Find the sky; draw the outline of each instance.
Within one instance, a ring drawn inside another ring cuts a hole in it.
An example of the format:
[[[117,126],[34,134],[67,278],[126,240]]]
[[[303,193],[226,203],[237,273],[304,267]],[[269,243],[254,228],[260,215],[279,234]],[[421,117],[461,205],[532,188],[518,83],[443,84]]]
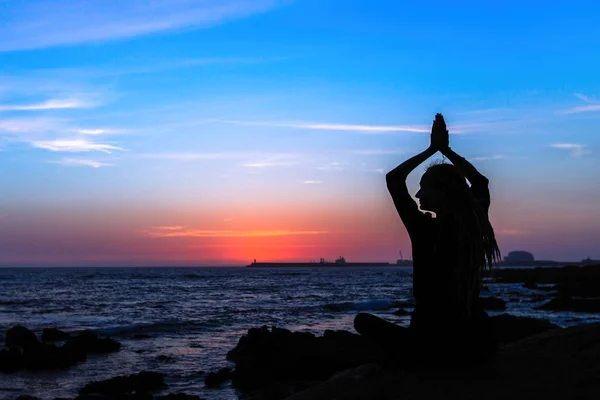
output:
[[[503,256],[513,250],[529,250],[539,259],[578,261],[588,256],[600,260],[600,51],[599,3],[595,1],[396,1],[250,0],[90,1],[4,0],[0,2],[0,256],[0,265],[243,265],[253,261],[304,261],[344,257],[349,261],[392,261],[411,257],[410,241],[387,192],[384,173],[427,147],[434,113],[444,113],[450,130],[450,145],[490,179],[491,200],[490,216]],[[425,165],[408,176],[409,191],[416,193]]]

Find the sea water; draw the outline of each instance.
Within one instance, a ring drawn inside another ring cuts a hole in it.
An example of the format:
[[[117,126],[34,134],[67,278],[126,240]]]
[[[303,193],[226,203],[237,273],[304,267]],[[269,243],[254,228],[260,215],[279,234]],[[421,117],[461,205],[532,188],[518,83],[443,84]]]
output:
[[[183,392],[211,399],[237,399],[237,392],[227,383],[217,389],[205,389],[203,381],[208,372],[231,365],[226,359],[226,354],[250,328],[266,325],[320,334],[327,329],[342,329],[354,332],[352,322],[355,315],[362,311],[370,312],[404,326],[408,325],[410,317],[394,315],[395,303],[411,301],[412,269],[404,267],[353,267],[343,268],[321,267],[272,269],[223,267],[215,268],[115,268],[0,268],[0,335],[19,323],[40,335],[43,328],[52,327],[72,333],[88,329],[111,336],[122,343],[121,352],[88,357],[87,361],[65,370],[0,374],[0,398],[14,399],[20,394],[35,395],[45,400],[57,397],[75,397],[79,389],[87,383],[116,376],[137,373],[143,370],[165,373],[169,389],[164,393]],[[534,310],[548,293],[524,288],[519,284],[492,284],[484,295],[492,294],[508,300],[508,313],[548,319],[563,326],[600,320],[598,314],[557,313]],[[150,336],[143,339],[134,339],[134,334]]]

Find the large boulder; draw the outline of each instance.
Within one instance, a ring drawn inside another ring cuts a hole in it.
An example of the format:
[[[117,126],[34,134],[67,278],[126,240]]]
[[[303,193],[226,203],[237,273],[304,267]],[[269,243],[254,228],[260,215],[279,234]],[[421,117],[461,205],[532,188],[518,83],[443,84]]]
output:
[[[118,398],[123,398],[134,393],[137,395],[149,394],[163,389],[167,387],[164,381],[164,375],[159,373],[143,371],[138,374],[134,374],[127,376],[122,376],[95,382],[85,385],[79,392],[80,395],[88,395],[93,394],[111,396]]]
[[[39,345],[39,341],[36,335],[30,330],[22,326],[18,325],[8,330],[6,334],[5,343],[5,347],[18,347],[25,348],[31,346]]]
[[[24,349],[23,354],[26,369],[31,370],[41,370],[65,368],[75,364],[69,352],[62,348],[54,345],[40,343],[34,346],[30,346]]]
[[[228,353],[227,358],[237,364],[232,377],[232,384],[239,389],[248,391],[266,388],[277,382],[308,381],[317,381],[329,378],[335,372],[374,360],[383,358],[382,349],[361,336],[344,331],[326,331],[321,338],[309,333],[295,332],[274,327],[269,330],[266,326],[262,328],[252,328],[239,341],[236,347]]]
[[[84,331],[78,335],[70,337],[65,343],[64,347],[71,349],[76,352],[81,352],[87,354],[102,354],[120,351],[121,344],[108,337],[100,339],[96,333],[89,331]]]
[[[44,342],[48,342],[65,341],[71,338],[71,335],[60,330],[55,328],[43,328],[42,333],[41,340]]]
[[[371,399],[385,400],[400,399],[477,400],[481,399],[492,400],[567,399],[597,399],[600,388],[600,323],[561,329],[552,329],[503,347],[496,358],[472,368],[463,369],[454,367],[441,371],[426,370],[411,371],[400,369],[380,369],[363,366],[337,375],[326,382],[290,396],[287,400],[323,400],[327,399],[346,400]]]
[[[208,387],[215,387],[228,380],[232,378],[232,369],[227,367],[221,369],[217,372],[211,372],[206,376],[205,381],[205,385]]]
[[[488,297],[480,297],[480,302],[482,306],[485,310],[489,310],[500,311],[506,310],[506,302],[502,299],[494,296],[490,296]]]
[[[7,373],[15,372],[24,368],[25,364],[22,352],[16,348],[12,348],[8,349],[4,349],[0,350],[0,372]]]
[[[557,325],[553,324],[546,320],[526,317],[519,317],[511,315],[505,313],[500,315],[496,316],[490,318],[496,338],[500,344],[504,344],[514,342],[529,336],[536,335],[552,329],[559,329]]]
[[[588,313],[600,313],[600,299],[581,299],[562,296],[550,300],[550,301],[535,308],[541,310],[564,311],[570,311]]]

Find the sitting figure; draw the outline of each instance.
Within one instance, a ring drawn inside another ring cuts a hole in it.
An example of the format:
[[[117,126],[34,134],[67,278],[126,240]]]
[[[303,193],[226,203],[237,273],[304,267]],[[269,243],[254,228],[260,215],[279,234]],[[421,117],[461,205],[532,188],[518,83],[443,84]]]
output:
[[[498,351],[488,316],[480,304],[479,295],[484,273],[500,260],[500,254],[488,216],[490,201],[488,179],[477,171],[470,163],[450,149],[446,125],[442,115],[437,113],[432,129],[430,146],[426,150],[407,160],[386,175],[387,186],[399,215],[407,230],[412,244],[413,266],[413,293],[416,304],[409,328],[404,328],[370,314],[362,313],[355,318],[354,327],[360,334],[381,342],[387,343],[415,362],[422,361],[436,364],[470,362],[488,357]],[[406,184],[406,178],[414,169],[438,151],[454,164],[437,163],[429,167],[421,178],[420,189],[416,194],[421,209],[435,213],[435,217],[421,211],[409,193]]]

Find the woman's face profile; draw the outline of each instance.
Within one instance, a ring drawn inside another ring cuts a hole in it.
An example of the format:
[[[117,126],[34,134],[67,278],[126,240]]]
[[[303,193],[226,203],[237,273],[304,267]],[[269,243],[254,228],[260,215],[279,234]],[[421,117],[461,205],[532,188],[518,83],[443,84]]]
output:
[[[430,177],[426,174],[424,174],[420,182],[420,188],[416,195],[416,196],[419,201],[420,208],[423,210],[435,212],[440,209],[441,204],[443,204],[444,196],[443,192],[436,188],[432,183]]]

